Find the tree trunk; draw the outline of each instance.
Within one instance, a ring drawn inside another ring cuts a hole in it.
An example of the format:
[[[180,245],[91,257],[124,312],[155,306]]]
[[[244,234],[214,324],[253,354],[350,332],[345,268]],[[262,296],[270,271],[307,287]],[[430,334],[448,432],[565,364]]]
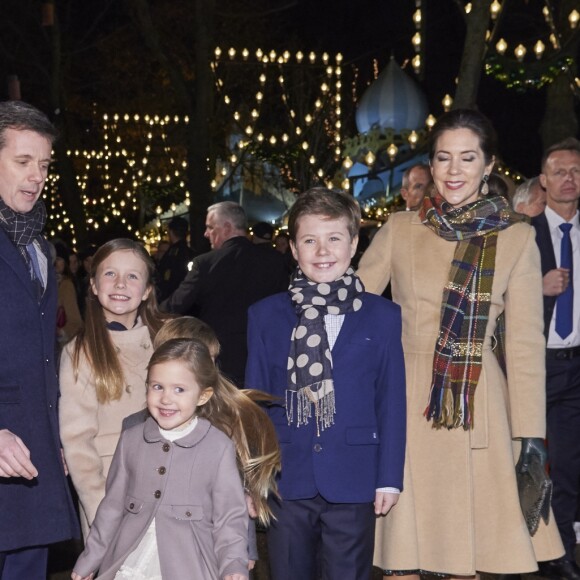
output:
[[[189,131],[188,166],[191,205],[189,209],[190,219],[191,245],[195,253],[207,249],[207,243],[203,237],[206,209],[212,203],[213,195],[211,184],[210,168],[215,168],[215,160],[211,147],[210,126],[213,110],[213,77],[211,69],[213,30],[215,9],[213,0],[195,0],[194,54],[195,58],[194,86],[195,98],[194,109]]]
[[[194,250],[199,252],[207,249],[203,234],[206,210],[212,199],[211,180],[208,168],[216,166],[210,154],[210,135],[209,126],[212,116],[213,94],[213,79],[210,67],[215,9],[213,0],[195,0],[194,6],[196,17],[194,36],[195,64],[193,88],[190,88],[181,70],[167,54],[157,29],[154,25],[147,0],[127,0],[144,39],[152,54],[167,71],[177,98],[178,105],[190,119],[190,128],[187,134],[187,188],[190,192],[190,218],[191,244]]]
[[[60,178],[58,188],[63,204],[67,209],[67,214],[73,226],[76,244],[81,247],[88,242],[88,235],[86,219],[82,199],[82,194],[77,184],[76,173],[71,159],[66,152],[71,149],[68,138],[68,128],[65,99],[63,95],[64,85],[62,71],[61,35],[57,11],[55,9],[53,23],[51,30],[52,67],[50,81],[50,94],[51,108],[55,115],[54,121],[60,133],[59,137],[54,146]]]
[[[486,33],[489,25],[491,0],[473,0],[470,13],[466,15],[466,35],[463,53],[458,76],[458,84],[452,108],[476,108],[477,96],[486,49]]]
[[[575,112],[575,100],[570,85],[577,73],[577,66],[574,61],[571,72],[561,72],[547,88],[546,110],[541,125],[541,133],[544,150],[553,144],[571,136],[576,136],[578,131],[578,123]],[[568,28],[567,17],[571,10],[577,7],[577,0],[565,0],[560,8],[559,12],[561,21],[558,27],[559,31]],[[566,44],[566,54],[577,55],[580,38],[578,31]]]

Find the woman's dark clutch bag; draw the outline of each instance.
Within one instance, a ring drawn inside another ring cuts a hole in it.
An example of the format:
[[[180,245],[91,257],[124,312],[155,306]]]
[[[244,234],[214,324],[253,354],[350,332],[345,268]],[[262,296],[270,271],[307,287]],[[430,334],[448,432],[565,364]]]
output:
[[[520,504],[530,535],[534,535],[538,528],[541,517],[547,525],[549,519],[552,491],[552,482],[548,476],[538,456],[531,455],[529,463],[523,464],[518,464],[516,474]]]

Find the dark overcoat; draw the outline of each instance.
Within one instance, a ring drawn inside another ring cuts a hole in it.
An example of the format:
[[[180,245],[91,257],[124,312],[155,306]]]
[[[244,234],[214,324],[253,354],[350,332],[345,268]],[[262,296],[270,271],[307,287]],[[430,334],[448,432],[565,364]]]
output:
[[[78,524],[64,471],[60,447],[57,406],[59,393],[55,360],[55,346],[57,287],[54,270],[49,266],[47,289],[40,299],[21,254],[0,227],[0,319],[1,323],[0,342],[0,429],[7,429],[21,438],[31,453],[31,460],[39,472],[37,477],[31,481],[20,478],[0,478],[0,552],[26,547],[49,544],[78,536]],[[48,249],[43,239],[45,254],[49,255]]]
[[[176,314],[196,316],[211,326],[216,333],[221,346],[219,361],[220,370],[239,385],[243,386],[247,353],[246,347],[247,311],[251,305],[267,296],[286,290],[288,286],[289,280],[282,255],[275,251],[266,251],[251,243],[245,236],[237,236],[226,240],[220,248],[199,256],[193,262],[192,268],[176,291],[161,305],[163,309]]]

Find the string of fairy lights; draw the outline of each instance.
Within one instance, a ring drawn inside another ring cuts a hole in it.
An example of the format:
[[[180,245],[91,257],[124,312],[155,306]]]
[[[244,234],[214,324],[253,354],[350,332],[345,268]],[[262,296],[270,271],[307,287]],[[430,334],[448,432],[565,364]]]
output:
[[[313,127],[323,127],[327,142],[336,160],[340,159],[342,152],[342,58],[341,53],[331,56],[325,52],[321,54],[285,51],[278,53],[273,50],[267,53],[260,49],[251,52],[247,49],[240,51],[230,47],[226,52],[219,47],[215,49],[215,60],[212,66],[216,80],[216,88],[231,120],[232,132],[242,136],[234,144],[229,158],[221,160],[220,167],[211,185],[217,190],[244,161],[243,151],[273,153],[277,150],[293,147],[307,157],[312,172],[323,180],[328,173],[322,165],[322,159],[316,157],[310,134],[315,133]],[[314,92],[307,103],[301,102],[291,78],[294,67],[306,67],[316,75]],[[239,94],[239,87],[228,87],[225,79],[230,67],[237,64],[244,65],[245,77],[254,76],[254,85],[259,89],[252,95]],[[276,100],[285,113],[285,117],[277,118],[275,124],[269,119],[262,123],[265,108],[269,110],[276,107]],[[264,99],[267,86],[272,100]],[[292,170],[288,166],[284,168],[287,172]],[[237,94],[231,94],[237,88]],[[302,110],[299,114],[298,105]]]
[[[505,84],[506,88],[521,91],[532,89],[539,89],[552,82],[559,74],[568,74],[574,86],[580,87],[580,80],[575,77],[575,59],[570,49],[580,21],[580,13],[575,8],[570,11],[564,24],[558,24],[551,1],[545,0],[541,11],[546,25],[536,38],[510,45],[502,35],[501,24],[501,17],[509,4],[509,0],[494,0],[490,7],[493,26],[488,32],[489,47],[485,70],[488,75]],[[466,12],[470,10],[469,2],[466,6]]]
[[[328,185],[351,187],[346,174],[356,161],[365,163],[371,171],[383,149],[392,164],[403,152],[422,147],[436,119],[432,113],[427,116],[424,127],[406,130],[376,129],[349,139],[343,133],[343,58],[341,54],[256,50],[216,47],[212,64],[216,93],[224,109],[225,121],[239,138],[233,140],[228,153],[217,160],[212,186],[216,193],[237,172],[254,170],[247,164],[249,159],[282,159],[280,170],[288,181],[292,180],[292,165],[283,161],[284,154],[292,150],[294,158],[301,156],[311,172]],[[188,207],[191,195],[185,176],[187,165],[183,151],[173,137],[176,131],[187,129],[190,120],[185,116],[96,113],[99,145],[90,150],[71,150],[66,153],[74,162],[89,227],[95,231],[112,222],[125,227],[130,234],[144,205],[157,216],[156,228],[135,233],[147,244],[154,244],[162,236],[160,214],[182,202]],[[576,63],[566,49],[578,26],[580,15],[576,9],[569,12],[566,30],[558,29],[550,1],[546,0],[542,11],[547,26],[539,38],[511,46],[502,33],[501,17],[510,0],[494,0],[490,7],[491,15],[485,71],[512,90],[537,89],[553,81],[561,73],[571,74]],[[53,173],[46,182],[50,236],[59,237],[66,231],[76,246],[74,226],[59,195],[60,177]],[[416,0],[412,14],[413,31],[410,41],[410,64],[418,78],[423,73],[424,28],[425,22],[421,0]],[[306,101],[293,79],[297,70],[308,71],[314,81],[309,84],[310,93]],[[250,94],[242,94],[239,83],[230,83],[232,67],[241,69]],[[172,192],[165,207],[155,201],[155,194],[162,190]],[[441,102],[444,112],[452,107],[453,97],[446,93]],[[357,99],[355,70],[352,86],[347,88],[354,103]],[[501,172],[517,181],[522,177],[500,167]],[[382,216],[389,210],[375,205],[375,215]],[[328,162],[329,155],[339,169],[332,173]],[[464,11],[470,12],[472,3],[466,2]],[[325,141],[321,149],[318,142],[322,134]],[[580,79],[573,80],[580,91]],[[278,111],[273,123],[271,111]],[[162,157],[162,165],[155,161]]]

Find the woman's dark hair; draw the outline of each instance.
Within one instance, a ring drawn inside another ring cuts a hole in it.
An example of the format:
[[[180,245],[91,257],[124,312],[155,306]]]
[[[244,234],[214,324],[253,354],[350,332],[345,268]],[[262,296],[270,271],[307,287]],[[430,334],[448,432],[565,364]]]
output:
[[[445,131],[465,128],[470,130],[478,136],[481,149],[484,155],[486,164],[490,164],[497,152],[497,135],[490,121],[481,112],[471,109],[455,109],[444,114],[438,119],[431,132],[429,158],[433,159],[437,145],[437,141]]]

